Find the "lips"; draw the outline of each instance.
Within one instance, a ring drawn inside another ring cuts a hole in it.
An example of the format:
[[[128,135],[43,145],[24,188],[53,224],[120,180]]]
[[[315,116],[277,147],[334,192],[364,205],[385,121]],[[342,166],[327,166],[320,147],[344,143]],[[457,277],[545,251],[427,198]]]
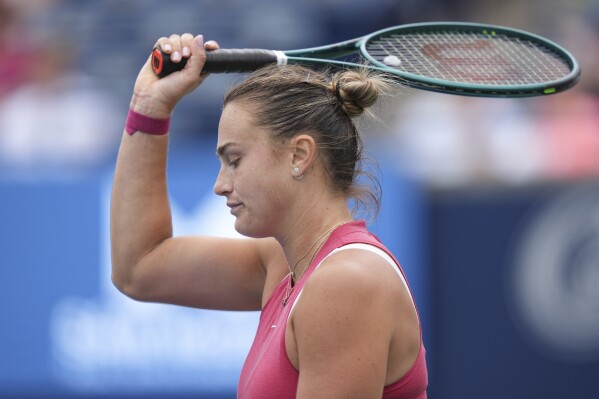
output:
[[[236,213],[243,205],[242,203],[230,202],[232,203],[227,203],[227,206],[231,208],[230,213],[234,215],[236,214]]]

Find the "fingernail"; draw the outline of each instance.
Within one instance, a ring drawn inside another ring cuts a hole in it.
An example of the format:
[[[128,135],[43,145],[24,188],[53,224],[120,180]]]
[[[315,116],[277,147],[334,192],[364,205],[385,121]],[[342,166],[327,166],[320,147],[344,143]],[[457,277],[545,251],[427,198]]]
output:
[[[169,52],[173,49],[172,48],[170,44],[166,44],[163,46],[163,50],[167,52]]]
[[[172,56],[173,57],[171,57],[173,61],[179,61],[181,60],[181,56],[179,52],[177,51],[175,51]]]
[[[190,49],[188,47],[184,47],[182,50],[182,54],[185,58],[186,57],[190,55]]]
[[[197,35],[195,39],[197,45],[201,47],[205,44],[204,43],[203,35]]]

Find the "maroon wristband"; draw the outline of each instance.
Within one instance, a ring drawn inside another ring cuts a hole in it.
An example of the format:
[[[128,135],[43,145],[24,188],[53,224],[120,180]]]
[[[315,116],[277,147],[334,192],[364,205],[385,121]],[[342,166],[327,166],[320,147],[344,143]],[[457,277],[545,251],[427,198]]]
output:
[[[130,109],[128,113],[125,130],[129,135],[133,135],[137,131],[153,135],[164,135],[168,133],[170,124],[170,117],[163,119],[152,118],[138,113]]]

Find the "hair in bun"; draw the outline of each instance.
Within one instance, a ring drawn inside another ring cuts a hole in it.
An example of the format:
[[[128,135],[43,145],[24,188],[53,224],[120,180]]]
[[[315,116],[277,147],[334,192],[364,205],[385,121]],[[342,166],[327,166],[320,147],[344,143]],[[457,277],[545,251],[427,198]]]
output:
[[[362,145],[358,131],[352,119],[368,111],[381,95],[387,93],[392,84],[389,79],[378,73],[363,69],[338,71],[331,73],[313,70],[303,66],[295,65],[278,66],[274,65],[262,68],[249,75],[246,79],[229,90],[224,97],[224,105],[233,102],[240,102],[251,111],[254,122],[272,132],[275,139],[289,139],[298,134],[311,134],[318,146],[320,159],[334,189],[353,199],[364,208],[377,212],[380,207],[380,185],[375,177],[361,168],[362,156]],[[365,176],[374,183],[371,187],[359,185],[357,181],[360,175]]]

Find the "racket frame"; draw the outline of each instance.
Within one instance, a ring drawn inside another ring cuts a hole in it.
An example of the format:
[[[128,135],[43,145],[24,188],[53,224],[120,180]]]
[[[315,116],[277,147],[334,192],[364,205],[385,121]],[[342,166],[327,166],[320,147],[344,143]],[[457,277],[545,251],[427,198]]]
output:
[[[433,22],[402,25],[377,31],[362,37],[329,45],[283,52],[287,57],[287,63],[293,63],[310,64],[316,66],[330,66],[334,68],[350,68],[365,67],[392,75],[403,84],[410,87],[432,91],[469,96],[486,97],[524,97],[548,95],[563,91],[575,85],[580,77],[580,68],[575,58],[567,50],[555,43],[542,37],[522,30],[501,26],[476,23]],[[462,29],[492,36],[503,34],[539,43],[556,53],[565,61],[570,69],[570,73],[562,78],[551,81],[526,85],[500,85],[461,83],[433,78],[402,71],[384,64],[377,60],[368,53],[367,47],[368,43],[392,32],[402,33],[407,32],[425,31],[432,29],[437,30],[446,29],[451,30]],[[357,54],[368,63],[364,64],[337,60],[333,59],[347,56],[353,54]]]

